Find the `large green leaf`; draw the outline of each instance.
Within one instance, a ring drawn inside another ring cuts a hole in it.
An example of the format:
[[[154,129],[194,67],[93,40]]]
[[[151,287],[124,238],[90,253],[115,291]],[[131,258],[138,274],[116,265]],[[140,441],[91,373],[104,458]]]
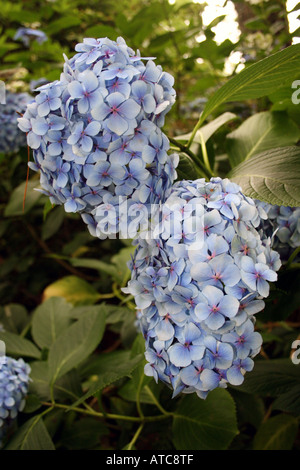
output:
[[[31,372],[30,376],[32,380],[29,385],[29,391],[44,401],[51,398],[49,371],[49,364],[45,361],[35,361],[31,363]],[[79,376],[76,370],[74,369],[69,372],[58,379],[54,386],[53,390],[54,398],[59,401],[66,400],[66,399],[74,401],[80,397],[82,393]]]
[[[73,423],[68,426],[64,427],[61,438],[61,443],[63,448],[65,447],[71,450],[86,450],[95,448],[96,446],[100,444],[102,436],[109,434],[109,431],[105,423],[102,422],[91,417],[86,417]]]
[[[42,348],[49,348],[69,325],[71,321],[69,314],[72,308],[72,305],[67,303],[64,298],[55,297],[51,297],[44,302],[35,310],[32,321],[32,333],[34,341]]]
[[[18,429],[18,430],[6,447],[7,450],[55,450],[54,445],[42,419],[43,413],[30,419]]]
[[[93,366],[97,365],[97,372],[98,378],[90,387],[86,394],[76,401],[75,406],[77,406],[93,395],[100,391],[104,388],[122,378],[130,376],[134,370],[138,367],[143,359],[143,355],[139,354],[132,359],[127,351],[115,351],[117,352],[104,354],[100,355],[99,358]]]
[[[52,383],[83,361],[94,351],[102,339],[105,327],[105,314],[93,311],[82,315],[80,319],[64,331],[52,345],[49,351],[49,377]]]
[[[287,412],[292,413],[298,417],[300,416],[300,379],[299,384],[291,388],[284,393],[279,396],[273,403],[272,407],[277,410],[281,410]]]
[[[0,321],[5,331],[9,331],[16,334],[21,333],[29,321],[30,318],[26,309],[23,305],[17,304],[11,304],[5,305],[2,307],[0,307]]]
[[[92,285],[77,276],[71,275],[58,280],[51,284],[45,289],[43,293],[43,297],[45,300],[52,297],[64,297],[66,300],[74,305],[81,305],[94,304],[100,298],[100,294],[94,289]]]
[[[238,101],[257,98],[267,95],[279,88],[287,81],[291,83],[293,79],[298,77],[300,72],[300,43],[286,48],[246,68],[230,80],[224,85],[210,98],[205,107],[200,119],[201,124],[218,106],[225,102],[232,101]]]
[[[297,419],[289,415],[282,414],[272,417],[262,424],[254,438],[253,445],[253,450],[288,450],[292,449],[298,430],[298,423]]]
[[[41,353],[37,347],[30,341],[16,334],[8,332],[0,332],[0,340],[5,342],[6,350],[7,355],[11,355],[17,357],[28,357],[37,359],[41,357]]]
[[[195,163],[190,156],[187,155],[183,153],[179,153],[180,157],[179,164],[176,170],[178,175],[178,179],[181,180],[192,180],[198,177],[200,177],[203,175],[199,172],[198,168]]]
[[[63,206],[58,206],[60,207],[56,207],[50,212],[45,221],[42,228],[42,240],[46,240],[50,238],[58,231],[62,224],[66,213],[65,212]],[[45,215],[45,210],[44,213]]]
[[[221,127],[225,124],[232,120],[237,119],[237,115],[230,112],[225,112],[216,118],[200,128],[196,133],[192,141],[195,143],[201,144],[201,133],[205,144],[213,134]],[[180,135],[175,137],[176,140],[189,141],[189,140],[193,132],[189,132],[191,133]]]
[[[285,112],[272,112],[267,111],[255,114],[246,120],[234,131],[227,135],[227,146],[229,159],[232,167],[233,167],[257,154],[273,148],[286,146],[296,144],[300,136],[300,130],[296,124],[289,118]]]
[[[183,398],[175,413],[173,425],[173,439],[176,449],[185,450],[219,450],[226,449],[238,432],[236,418],[234,401],[226,390],[222,389],[216,389],[207,396],[206,400],[202,400],[194,395],[188,395]]]
[[[253,156],[248,160],[241,163],[232,170],[228,176],[233,181],[240,185],[245,195],[273,204],[288,206],[300,206],[300,148],[295,146],[272,149],[267,151]]]
[[[274,360],[261,360],[256,362],[253,371],[250,373],[246,374],[243,384],[239,386],[240,390],[250,393],[254,393],[263,396],[269,395],[274,397],[286,392],[288,390],[295,386],[300,385],[300,381],[299,366],[293,364],[290,359],[278,359]]]

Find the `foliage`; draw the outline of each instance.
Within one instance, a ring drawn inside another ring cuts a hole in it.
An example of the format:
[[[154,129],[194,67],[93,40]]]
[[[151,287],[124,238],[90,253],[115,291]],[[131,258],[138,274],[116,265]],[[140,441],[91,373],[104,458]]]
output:
[[[44,195],[35,190],[39,179],[30,173],[24,211],[22,207],[28,158],[26,147],[17,152],[0,154],[1,238],[0,279],[0,340],[5,342],[8,356],[24,359],[31,367],[31,380],[25,406],[6,437],[6,449],[109,449],[194,450],[207,449],[299,449],[300,384],[299,365],[291,361],[291,346],[299,336],[299,264],[295,254],[279,271],[278,280],[272,287],[264,310],[256,315],[256,329],[263,337],[263,348],[242,385],[212,391],[205,401],[193,395],[172,397],[171,391],[165,386],[144,375],[144,339],[137,333],[134,299],[121,291],[131,276],[126,264],[133,252],[130,240],[98,240],[91,236],[77,214],[67,213],[59,206],[53,207]],[[178,179],[215,176],[228,177],[240,184],[245,194],[271,204],[300,206],[299,157],[300,108],[292,98],[294,81],[300,78],[300,45],[291,45],[284,2],[235,2],[241,33],[238,43],[226,40],[220,45],[214,41],[214,27],[222,21],[222,16],[207,26],[203,26],[201,14],[205,5],[180,0],[171,5],[167,0],[104,2],[75,0],[48,1],[24,0],[13,1],[3,0],[1,4],[0,77],[11,91],[31,92],[30,83],[43,77],[48,80],[60,79],[64,52],[70,59],[76,45],[85,37],[108,37],[113,40],[121,35],[133,49],[140,49],[142,56],[157,56],[156,62],[175,77],[176,104],[167,117],[164,130],[169,137],[173,150],[180,154]],[[28,45],[13,37],[20,27],[40,29],[49,39],[41,44],[32,38]],[[232,51],[241,53],[244,69],[227,77],[223,66]],[[203,35],[203,42],[197,42],[198,35]]]

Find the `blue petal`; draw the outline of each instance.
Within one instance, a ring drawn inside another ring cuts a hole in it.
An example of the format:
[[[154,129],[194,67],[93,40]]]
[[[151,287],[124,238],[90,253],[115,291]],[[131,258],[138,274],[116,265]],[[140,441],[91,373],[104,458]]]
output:
[[[169,347],[168,352],[171,363],[178,367],[185,367],[191,364],[191,359],[189,350],[181,344],[177,343]]]

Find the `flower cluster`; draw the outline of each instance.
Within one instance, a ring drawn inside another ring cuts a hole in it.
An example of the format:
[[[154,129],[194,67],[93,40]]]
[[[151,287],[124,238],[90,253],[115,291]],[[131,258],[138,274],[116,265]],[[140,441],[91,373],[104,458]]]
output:
[[[273,247],[280,255],[282,262],[286,262],[293,251],[300,246],[300,208],[298,207],[280,206],[262,202],[257,200],[256,204],[261,214],[263,220],[261,225],[262,229],[262,235],[271,238],[273,242]]]
[[[21,40],[26,47],[30,47],[30,42],[34,40],[41,44],[48,40],[47,36],[43,31],[34,29],[21,27],[16,32],[14,36],[14,40]]]
[[[281,264],[278,254],[272,250],[266,239],[263,243],[257,230],[261,219],[253,200],[243,195],[240,187],[226,179],[214,178],[209,182],[202,180],[176,182],[168,192],[166,200],[154,220],[151,229],[141,234],[135,241],[137,247],[131,265],[132,277],[124,291],[133,295],[136,303],[138,324],[146,340],[146,360],[145,373],[168,384],[173,390],[173,395],[196,392],[199,397],[205,398],[209,391],[217,387],[226,387],[227,383],[238,385],[242,383],[245,372],[252,369],[254,356],[259,352],[262,342],[260,334],[254,330],[254,315],[265,307],[263,299],[269,295],[269,282],[277,279],[276,272]]]
[[[25,399],[28,389],[28,385],[30,380],[29,375],[31,370],[29,365],[24,362],[23,359],[16,360],[6,356],[2,356],[0,359],[0,448],[1,446],[1,440],[4,436],[8,428],[12,422],[17,416],[19,411],[22,411],[25,405]]]
[[[5,98],[6,104],[0,104],[0,153],[10,153],[18,151],[21,147],[26,145],[26,138],[22,132],[18,128],[18,113],[24,113],[27,105],[33,99],[28,93],[16,93],[6,92]]]
[[[164,193],[172,184],[176,176],[175,167],[177,160],[168,156],[169,140],[161,130],[164,123],[164,117],[175,101],[174,78],[149,58],[143,59],[125,44],[121,37],[115,42],[106,38],[96,39],[88,38],[74,48],[77,52],[71,60],[65,59],[64,70],[59,80],[39,87],[39,93],[19,122],[20,129],[27,133],[27,143],[33,150],[34,163],[29,163],[32,169],[40,172],[41,191],[48,195],[52,203],[64,205],[66,211],[82,213],[91,233],[101,237],[103,221],[108,208],[114,207],[116,222],[111,224],[113,232],[118,231],[119,200],[130,199],[136,203],[146,204],[160,201]]]

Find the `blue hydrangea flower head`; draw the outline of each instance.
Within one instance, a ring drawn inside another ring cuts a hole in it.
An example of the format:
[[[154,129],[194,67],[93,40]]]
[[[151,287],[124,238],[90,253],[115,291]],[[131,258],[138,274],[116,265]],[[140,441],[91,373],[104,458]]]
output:
[[[25,46],[28,47],[30,46],[30,42],[34,40],[41,44],[48,40],[47,36],[44,32],[40,30],[22,27],[16,31],[16,32],[14,36],[14,40],[18,40],[22,41]]]
[[[256,200],[256,204],[258,209],[261,213],[262,220],[261,225],[262,235],[266,238],[271,240],[273,249],[279,253],[282,262],[286,262],[294,250],[300,246],[300,207],[294,207],[273,205],[271,204]]]
[[[25,405],[25,398],[27,394],[29,382],[30,380],[29,375],[31,371],[30,366],[21,359],[17,360],[6,356],[1,356],[0,359],[0,447],[1,445],[1,441],[12,422],[17,416],[19,411],[22,411]]]
[[[13,93],[7,91],[5,97],[6,104],[0,104],[0,153],[10,154],[18,151],[21,147],[26,146],[26,137],[20,130],[18,127],[18,120],[19,114],[23,114],[25,111],[28,103],[32,101],[33,98],[27,93]]]
[[[205,398],[210,391],[217,387],[226,387],[228,383],[238,385],[242,383],[245,373],[253,368],[253,358],[260,350],[262,339],[260,334],[254,330],[255,314],[264,309],[264,298],[269,295],[269,283],[276,281],[280,263],[274,251],[261,239],[259,231],[260,217],[254,201],[243,194],[241,188],[227,179],[213,178],[208,182],[203,179],[176,182],[167,192],[165,200],[153,215],[150,226],[141,232],[135,240],[136,250],[130,265],[132,276],[124,292],[134,295],[137,311],[137,323],[144,336],[146,345],[146,359],[145,374],[153,376],[156,381],[162,380],[173,390],[173,394],[194,392],[201,398]]]
[[[119,198],[145,204],[159,202],[175,179],[178,156],[169,156],[169,140],[161,130],[165,116],[175,101],[174,79],[150,58],[143,58],[128,47],[122,37],[113,42],[107,38],[87,38],[75,47],[76,53],[70,60],[65,57],[64,69],[59,80],[49,83],[38,88],[38,94],[19,122],[20,129],[27,134],[28,145],[33,149],[34,162],[29,163],[32,169],[40,172],[42,192],[49,196],[53,204],[64,204],[66,211],[81,213],[91,232],[101,238],[111,227],[112,233],[118,233],[120,229]],[[110,226],[105,222],[107,206],[114,208],[109,211]]]

